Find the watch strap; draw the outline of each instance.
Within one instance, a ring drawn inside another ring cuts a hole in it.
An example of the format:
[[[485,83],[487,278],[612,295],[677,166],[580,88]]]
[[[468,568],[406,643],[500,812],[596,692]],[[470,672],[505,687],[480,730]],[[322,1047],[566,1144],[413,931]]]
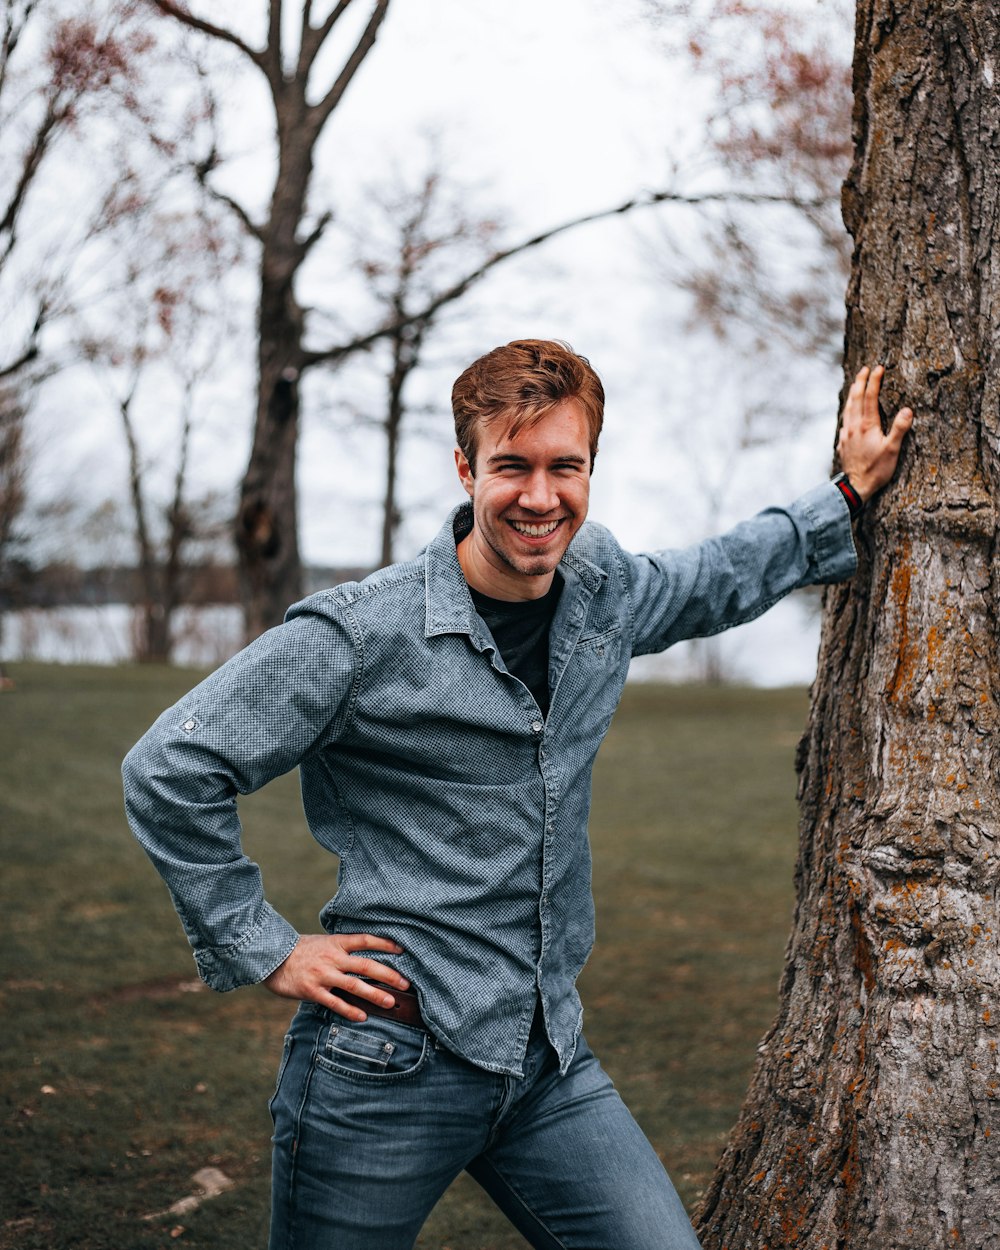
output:
[[[840,472],[832,480],[843,496],[849,508],[851,519],[853,520],[862,512],[864,505],[864,501],[851,483],[846,473]]]

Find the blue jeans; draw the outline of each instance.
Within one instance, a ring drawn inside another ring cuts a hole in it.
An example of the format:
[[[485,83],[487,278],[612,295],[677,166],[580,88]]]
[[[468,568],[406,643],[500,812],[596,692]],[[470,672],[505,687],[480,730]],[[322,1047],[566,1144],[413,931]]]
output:
[[[275,1125],[270,1250],[410,1250],[431,1208],[463,1168],[470,1173],[536,1250],[698,1250],[698,1242],[664,1167],[582,1038],[569,1072],[560,1077],[555,1052],[536,1023],[529,1042],[523,1079],[492,1074],[452,1054],[423,1029],[373,1017],[360,1025],[307,1002],[297,1012],[288,1033],[271,1110]]]

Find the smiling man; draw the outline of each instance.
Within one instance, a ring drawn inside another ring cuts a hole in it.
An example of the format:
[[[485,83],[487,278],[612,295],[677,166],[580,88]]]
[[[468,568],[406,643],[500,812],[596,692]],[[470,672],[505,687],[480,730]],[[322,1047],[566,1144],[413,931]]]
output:
[[[592,763],[621,694],[631,657],[748,621],[796,586],[845,578],[855,569],[850,519],[892,475],[912,414],[904,408],[883,436],[877,407],[882,370],[859,372],[845,409],[840,446],[843,474],[786,508],[772,508],[723,536],[684,550],[633,556],[585,517],[604,406],[602,385],[588,362],[563,344],[525,339],[497,349],[470,365],[453,387],[459,477],[468,495],[419,558],[311,597],[162,716],[125,761],[126,803],[134,830],[169,886],[204,980],[219,991],[254,983],[301,1002],[287,1036],[275,1096],[271,1250],[409,1250],[432,1206],[462,1169],[479,1182],[533,1246],[546,1250],[695,1250],[698,1244],[665,1170],[585,1042],[576,981],[594,941],[587,828]],[[235,798],[299,765],[305,814],[314,838],[339,857],[337,891],[321,912],[323,934],[300,935],[266,902],[258,868],[243,855]]]
[[[561,399],[532,423],[495,421],[481,432],[474,426],[475,443],[455,450],[459,478],[473,502],[474,526],[458,545],[459,561],[468,584],[509,600],[534,599],[548,592],[556,569],[572,539],[585,520],[588,511],[590,478],[601,419],[594,395],[590,410],[579,397]],[[454,403],[462,404],[464,374],[455,387]]]

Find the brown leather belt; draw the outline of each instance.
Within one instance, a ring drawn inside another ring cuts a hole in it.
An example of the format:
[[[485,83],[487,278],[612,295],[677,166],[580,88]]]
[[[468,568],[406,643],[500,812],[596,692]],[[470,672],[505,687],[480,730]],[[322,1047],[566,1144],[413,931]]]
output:
[[[411,991],[402,991],[386,985],[385,989],[395,1000],[393,1007],[386,1007],[340,989],[332,991],[342,1000],[363,1010],[369,1015],[390,1019],[426,1030],[416,993]]]

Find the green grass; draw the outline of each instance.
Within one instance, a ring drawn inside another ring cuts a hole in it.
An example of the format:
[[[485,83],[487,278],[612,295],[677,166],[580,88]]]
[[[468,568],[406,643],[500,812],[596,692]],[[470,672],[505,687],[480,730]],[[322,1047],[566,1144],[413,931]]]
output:
[[[291,1005],[256,989],[223,996],[198,990],[193,964],[164,888],[127,831],[121,808],[118,762],[159,711],[191,685],[198,674],[174,670],[20,665],[13,669],[17,689],[0,695],[0,904],[4,923],[0,992],[3,1015],[3,1156],[0,1166],[0,1250],[125,1250],[173,1245],[238,1250],[266,1245],[270,1123],[265,1109]],[[598,762],[592,823],[599,944],[582,982],[589,1038],[691,1205],[706,1183],[746,1087],[757,1041],[771,1020],[791,904],[796,820],[792,758],[807,706],[804,692],[638,686],[629,689]],[[295,778],[284,778],[244,804],[247,848],[261,862],[272,901],[299,927],[310,930],[333,887],[334,864],[303,830]],[[523,1250],[524,1244],[469,1180],[449,1190],[420,1237],[420,1250]],[[191,1175],[205,1165],[221,1168],[237,1186],[188,1215],[145,1220],[193,1190]]]

